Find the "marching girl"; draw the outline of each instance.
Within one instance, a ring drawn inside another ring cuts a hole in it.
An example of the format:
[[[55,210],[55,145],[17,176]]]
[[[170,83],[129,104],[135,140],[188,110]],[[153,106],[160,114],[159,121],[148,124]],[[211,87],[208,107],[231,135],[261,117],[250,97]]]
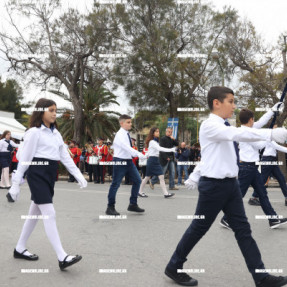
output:
[[[2,167],[2,172],[1,177],[0,188],[3,189],[8,189],[12,186],[10,186],[9,175],[9,169],[11,162],[12,157],[11,156],[11,152],[13,151],[13,147],[18,147],[19,145],[10,140],[11,136],[11,132],[7,130],[3,132],[0,142],[0,163]]]
[[[144,188],[146,184],[150,179],[153,175],[158,176],[160,181],[160,185],[164,194],[164,197],[167,198],[171,197],[175,194],[173,193],[168,193],[166,187],[164,180],[164,176],[162,168],[159,161],[159,152],[174,152],[176,151],[176,147],[170,148],[165,148],[160,146],[159,143],[159,129],[155,127],[153,127],[150,131],[148,136],[146,140],[146,145],[148,148],[148,154],[147,152],[148,157],[146,169],[146,175],[144,179],[142,181],[139,192],[139,196],[142,197],[148,197],[143,191]]]
[[[142,165],[141,168],[143,179],[146,175],[146,164],[144,165]],[[149,149],[145,147],[142,151],[142,154],[145,155],[147,154],[148,150]]]
[[[56,118],[56,103],[51,100],[42,98],[38,100],[35,107],[37,111],[34,111],[30,120],[30,127],[25,134],[23,145],[20,152],[18,168],[12,182],[12,186],[7,195],[11,201],[17,200],[20,190],[20,183],[24,173],[27,169],[27,180],[31,193],[31,203],[28,215],[29,215],[25,222],[19,239],[14,252],[14,258],[18,258],[28,260],[38,260],[38,256],[29,252],[26,248],[26,243],[34,229],[40,215],[43,216],[44,227],[48,238],[55,251],[58,258],[60,270],[62,270],[80,261],[82,257],[78,255],[73,256],[66,253],[62,246],[56,224],[55,211],[53,203],[54,187],[57,171],[58,161],[60,160],[71,174],[76,178],[81,188],[86,187],[87,183],[83,176],[72,160],[65,145],[61,135],[57,129]]]

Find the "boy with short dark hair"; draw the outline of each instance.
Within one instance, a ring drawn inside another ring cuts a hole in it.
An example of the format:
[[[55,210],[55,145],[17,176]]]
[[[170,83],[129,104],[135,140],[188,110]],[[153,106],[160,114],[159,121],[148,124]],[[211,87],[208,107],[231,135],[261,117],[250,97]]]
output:
[[[138,212],[141,213],[145,211],[137,205],[137,199],[140,186],[141,182],[141,178],[137,169],[132,160],[133,157],[144,158],[145,160],[146,156],[136,150],[132,148],[132,144],[130,136],[128,131],[132,128],[132,120],[130,116],[124,114],[120,116],[119,121],[121,126],[120,130],[116,134],[113,143],[114,152],[113,161],[115,164],[113,168],[113,177],[108,196],[108,204],[106,214],[111,215],[120,215],[115,209],[115,200],[117,191],[119,187],[124,176],[128,174],[132,182],[133,182],[131,192],[130,203],[128,207],[128,211]]]
[[[234,146],[233,141],[247,141],[274,140],[281,143],[287,139],[287,132],[284,128],[274,130],[266,129],[257,130],[249,128],[247,129],[237,128],[225,125],[225,119],[230,118],[235,110],[234,95],[233,91],[224,87],[212,87],[208,93],[208,103],[211,113],[208,119],[204,121],[201,125],[199,134],[201,147],[201,164],[197,165],[190,177],[186,182],[186,186],[190,189],[196,188],[198,184],[199,197],[195,214],[203,219],[194,219],[184,234],[170,260],[165,270],[165,274],[179,284],[186,286],[197,286],[198,282],[187,274],[177,270],[182,269],[187,256],[194,247],[209,229],[221,210],[226,214],[230,226],[234,232],[239,246],[244,257],[249,271],[252,275],[257,287],[267,287],[282,286],[287,284],[287,277],[278,277],[270,275],[267,273],[257,273],[256,269],[265,269],[260,252],[254,239],[252,238],[250,226],[246,217],[241,194],[237,179],[238,171],[237,158]]]
[[[269,200],[262,176],[259,172],[256,163],[259,162],[259,150],[265,148],[267,141],[258,141],[256,142],[239,142],[239,155],[240,159],[238,179],[241,192],[243,198],[247,192],[250,184],[258,194],[260,200],[261,206],[264,212],[268,217],[270,228],[273,229],[287,223],[287,218],[279,218],[277,214],[273,208]],[[273,115],[272,109],[276,110],[277,110],[277,106],[282,103],[279,102],[269,111],[262,116],[257,122],[254,122],[254,114],[251,110],[247,109],[242,109],[239,114],[239,119],[242,125],[240,126],[244,129],[251,129],[249,128],[259,129],[265,125],[266,125]],[[226,215],[221,220],[221,225],[229,229],[230,229]]]

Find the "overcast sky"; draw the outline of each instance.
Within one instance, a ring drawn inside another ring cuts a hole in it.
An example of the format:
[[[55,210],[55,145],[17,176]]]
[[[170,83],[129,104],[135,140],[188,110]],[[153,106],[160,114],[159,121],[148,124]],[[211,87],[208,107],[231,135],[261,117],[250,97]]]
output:
[[[245,17],[252,21],[256,29],[261,35],[266,42],[273,45],[277,43],[280,34],[285,32],[287,36],[287,22],[286,18],[287,6],[287,0],[272,0],[274,1],[266,0],[215,0],[207,2],[212,2],[214,6],[220,10],[226,5],[234,8],[238,10],[240,16]],[[82,13],[92,8],[93,0],[83,0],[79,1],[71,0],[62,0],[62,9],[66,9],[69,7],[78,8]],[[35,100],[42,96],[50,96],[46,93],[42,93],[33,87],[24,88],[24,95],[26,100]],[[119,95],[118,101],[121,103],[120,111],[125,112],[128,108],[128,102],[125,98],[123,90],[120,90],[115,93]],[[5,80],[7,76],[7,64],[0,59],[0,76]],[[5,19],[5,14],[4,3],[8,2],[4,0],[0,0],[0,23],[3,23],[3,19]],[[62,107],[66,105],[65,101],[57,98],[58,106]],[[113,106],[114,109],[118,110],[117,106]],[[38,0],[42,2],[46,0]],[[0,24],[0,28],[1,30],[2,24]]]

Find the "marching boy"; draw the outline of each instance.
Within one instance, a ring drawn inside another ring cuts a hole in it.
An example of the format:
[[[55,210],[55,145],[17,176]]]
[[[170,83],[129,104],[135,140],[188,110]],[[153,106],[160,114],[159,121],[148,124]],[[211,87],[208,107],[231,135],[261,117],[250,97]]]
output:
[[[133,183],[131,191],[130,203],[128,207],[128,211],[138,212],[141,213],[145,211],[137,205],[137,199],[141,182],[141,178],[139,173],[137,169],[132,160],[133,157],[144,158],[145,160],[146,156],[136,150],[132,148],[132,144],[131,139],[129,132],[132,126],[132,121],[130,116],[126,115],[120,115],[119,122],[121,126],[120,130],[117,132],[113,142],[114,154],[113,161],[115,164],[113,168],[113,177],[108,196],[108,204],[106,212],[107,215],[120,215],[115,208],[115,200],[117,191],[120,185],[122,180],[125,175],[129,175],[129,177]],[[124,163],[121,165],[119,164]]]
[[[223,211],[227,217],[229,224],[235,235],[237,242],[244,257],[248,269],[252,276],[257,287],[277,287],[287,285],[287,277],[273,276],[266,273],[256,272],[256,269],[265,269],[260,252],[255,241],[251,235],[251,229],[245,214],[242,198],[237,179],[238,173],[237,157],[233,141],[242,142],[251,142],[263,140],[268,141],[284,142],[287,137],[287,132],[285,128],[272,129],[267,129],[237,128],[225,125],[225,119],[230,118],[236,107],[234,101],[234,93],[231,89],[224,87],[212,87],[208,93],[207,100],[209,108],[211,111],[209,118],[202,123],[199,134],[201,147],[201,164],[197,166],[186,182],[187,189],[194,189],[198,186],[199,196],[195,215],[204,215],[204,219],[194,219],[184,234],[170,260],[165,270],[165,274],[179,284],[186,286],[197,286],[198,282],[187,274],[180,272],[189,253],[205,234],[209,229],[220,211]]]

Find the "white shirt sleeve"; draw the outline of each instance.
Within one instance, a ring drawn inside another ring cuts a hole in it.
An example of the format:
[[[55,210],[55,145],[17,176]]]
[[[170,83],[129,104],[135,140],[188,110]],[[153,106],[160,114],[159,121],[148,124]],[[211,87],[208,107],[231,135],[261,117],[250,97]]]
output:
[[[172,152],[173,150],[173,148],[166,148],[159,145],[156,141],[152,140],[151,140],[149,144],[149,148],[153,148],[158,151],[165,152]]]
[[[10,140],[10,144],[14,147],[19,147],[19,144],[16,144],[14,141]]]
[[[271,135],[272,129],[257,129],[245,127],[243,128],[238,128],[231,126],[226,126],[223,124],[214,123],[209,123],[205,122],[204,128],[205,136],[211,141],[226,141],[249,142],[260,141],[264,140],[271,141]]]
[[[253,127],[254,128],[258,129],[261,128],[267,124],[268,122],[272,117],[274,113],[274,112],[270,110],[271,111],[269,111],[262,116],[257,122],[254,122]]]
[[[126,151],[134,157],[140,157],[138,156],[142,157],[142,154],[136,150],[131,147],[131,146],[126,144],[122,139],[121,135],[116,135],[116,137],[114,141],[113,145],[118,145],[118,146]]]
[[[197,183],[198,183],[201,176],[200,169],[200,165],[202,164],[201,162],[197,165],[196,166],[193,171],[190,175],[189,178],[193,181]]]
[[[248,143],[255,148],[255,149],[260,150],[266,147],[267,142],[265,141],[257,141],[259,142]]]
[[[0,140],[0,151],[2,149],[4,144],[4,140],[2,140],[4,139]]]
[[[22,179],[25,172],[28,168],[29,164],[32,160],[36,152],[39,138],[39,132],[38,128],[31,128],[26,133],[25,132],[23,145],[21,149],[21,154],[16,172],[13,178],[13,183],[18,184],[20,184]]]
[[[271,141],[271,145],[274,146],[272,147],[281,152],[287,153],[287,148],[282,146],[278,144],[274,141]]]

